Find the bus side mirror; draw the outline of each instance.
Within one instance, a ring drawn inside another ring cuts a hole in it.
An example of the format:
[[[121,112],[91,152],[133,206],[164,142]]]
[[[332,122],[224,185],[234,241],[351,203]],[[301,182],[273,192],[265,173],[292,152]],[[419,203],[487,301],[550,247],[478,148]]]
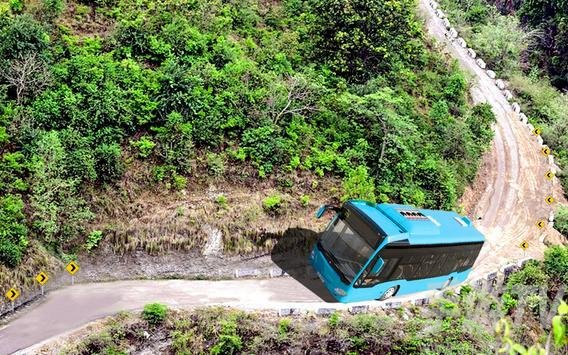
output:
[[[372,268],[370,272],[371,275],[377,275],[381,269],[383,267],[384,263],[383,259],[379,257],[377,260],[377,261],[373,267]]]
[[[325,212],[328,208],[328,205],[322,204],[317,210],[315,215],[318,219],[322,217]]]

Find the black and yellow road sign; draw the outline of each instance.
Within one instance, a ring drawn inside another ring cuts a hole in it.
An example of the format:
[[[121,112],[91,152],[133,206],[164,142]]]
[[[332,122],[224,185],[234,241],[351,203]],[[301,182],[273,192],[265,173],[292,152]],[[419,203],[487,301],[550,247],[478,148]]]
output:
[[[79,271],[79,265],[74,261],[72,261],[68,263],[66,267],[67,272],[71,275],[73,275],[77,272]]]
[[[528,250],[529,245],[527,241],[523,241],[523,243],[522,241],[520,245],[519,245],[521,249],[523,249],[524,252],[527,248]]]
[[[552,205],[555,201],[554,197],[550,196],[546,197],[545,201],[550,205]]]
[[[38,283],[43,286],[49,279],[48,275],[45,272],[41,271],[35,278]]]
[[[541,229],[545,227],[546,225],[546,221],[544,220],[539,220],[538,222],[537,220],[536,226]]]
[[[12,288],[5,293],[5,297],[9,300],[13,302],[14,301],[20,296],[20,294],[18,290],[14,288]]]
[[[542,133],[542,129],[538,127],[537,127],[533,129],[532,133],[537,136],[538,136]]]
[[[546,156],[550,155],[551,153],[551,152],[550,148],[546,147],[543,147],[541,150],[542,154]]]
[[[545,175],[545,176],[548,180],[552,180],[553,179],[555,175],[552,171],[548,171]]]

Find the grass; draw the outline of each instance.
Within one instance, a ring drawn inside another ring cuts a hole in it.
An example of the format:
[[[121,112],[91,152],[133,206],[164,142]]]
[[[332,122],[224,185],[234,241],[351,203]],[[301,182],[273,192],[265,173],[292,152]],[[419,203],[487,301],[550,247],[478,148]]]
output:
[[[398,316],[396,311],[377,311],[366,314],[353,315],[340,311],[328,317],[311,314],[285,318],[279,318],[268,312],[256,312],[252,313],[217,307],[189,310],[169,310],[163,321],[151,326],[139,314],[125,314],[106,321],[97,333],[81,337],[74,335],[69,338],[70,342],[63,351],[68,354],[85,354],[89,351],[124,351],[135,348],[142,353],[168,349],[177,354],[210,353],[220,354],[241,353],[303,353],[307,350],[325,353],[395,353],[423,352],[436,353],[461,351],[465,353],[495,352],[495,340],[490,334],[490,328],[486,329],[459,318],[443,318],[435,314],[419,313],[413,318],[406,320]],[[334,322],[335,331],[329,332],[329,322]],[[147,339],[143,336],[145,330],[153,335]]]

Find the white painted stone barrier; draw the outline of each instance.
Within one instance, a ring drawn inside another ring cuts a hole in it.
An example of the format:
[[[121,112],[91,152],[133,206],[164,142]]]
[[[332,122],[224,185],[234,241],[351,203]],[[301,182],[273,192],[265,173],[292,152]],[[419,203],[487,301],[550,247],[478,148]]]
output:
[[[451,27],[451,25],[448,19],[446,17],[444,20],[443,18],[443,23],[446,29],[449,30]]]
[[[486,70],[488,76],[492,79],[495,79],[496,77],[496,73],[493,71],[488,69],[487,72]]]
[[[467,51],[468,53],[468,54],[470,57],[475,59],[477,56],[476,52],[472,49],[470,48],[469,47]]]
[[[435,1],[430,1],[430,5],[435,11],[438,7],[440,5]]]
[[[544,142],[542,137],[540,135],[538,136],[537,137],[537,141],[539,145],[543,145]]]
[[[450,28],[448,34],[449,32],[449,37],[453,39],[457,38],[458,36],[458,32],[454,28]]]
[[[504,90],[505,88],[505,82],[501,79],[497,79],[496,81],[496,85],[499,89]]]
[[[504,90],[503,93],[506,99],[509,101],[513,99],[513,97],[512,93],[508,90]]]
[[[520,113],[519,116],[519,120],[523,123],[525,124],[528,123],[528,118],[524,113]]]
[[[446,18],[446,16],[444,12],[442,10],[438,9],[437,11],[436,9],[436,14],[439,18],[444,19],[442,18]]]
[[[465,40],[463,38],[459,37],[458,39],[457,37],[457,41],[458,45],[459,45],[463,48],[467,48],[467,44]]]
[[[485,69],[486,67],[486,63],[480,58],[479,57],[476,61],[477,64],[480,68]]]
[[[516,102],[515,102],[511,104],[511,106],[513,110],[515,113],[519,113],[521,112],[521,108],[519,104]]]
[[[527,124],[528,129],[532,132],[534,130],[534,126],[530,123]]]

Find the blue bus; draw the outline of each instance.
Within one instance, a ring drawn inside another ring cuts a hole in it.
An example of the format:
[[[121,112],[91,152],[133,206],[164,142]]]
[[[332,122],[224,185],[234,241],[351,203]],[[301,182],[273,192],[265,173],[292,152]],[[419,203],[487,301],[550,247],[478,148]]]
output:
[[[378,299],[384,300],[396,295],[408,294],[427,290],[440,289],[465,281],[484,243],[484,236],[474,227],[469,219],[454,212],[418,209],[408,205],[388,204],[377,204],[360,200],[349,200],[340,207],[322,205],[315,215],[319,218],[328,210],[336,211],[335,215],[311,252],[310,261],[318,275],[334,298],[341,302],[349,302]]]

